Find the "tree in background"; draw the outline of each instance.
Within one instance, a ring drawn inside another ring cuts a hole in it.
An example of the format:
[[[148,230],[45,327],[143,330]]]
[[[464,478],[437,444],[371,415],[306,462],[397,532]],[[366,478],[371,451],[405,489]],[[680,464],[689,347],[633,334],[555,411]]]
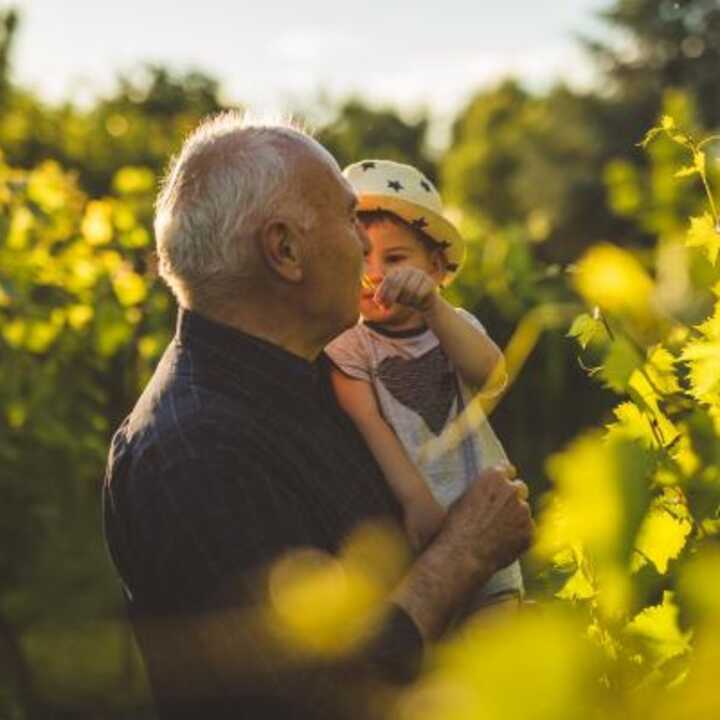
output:
[[[698,99],[699,121],[707,128],[720,125],[720,89],[717,82],[717,71],[720,61],[720,8],[715,0],[618,0],[600,15],[618,35],[617,42],[606,43],[595,40],[586,40],[587,49],[594,55],[608,85],[609,95],[624,107],[634,109],[632,115],[641,133],[658,116],[664,93],[671,87],[686,89]]]
[[[372,109],[358,99],[350,99],[334,110],[335,118],[317,132],[316,137],[334,156],[342,168],[362,158],[383,158],[413,164],[435,181],[436,177],[435,163],[429,157],[426,141],[429,119],[424,116],[413,122],[408,122],[392,109]]]

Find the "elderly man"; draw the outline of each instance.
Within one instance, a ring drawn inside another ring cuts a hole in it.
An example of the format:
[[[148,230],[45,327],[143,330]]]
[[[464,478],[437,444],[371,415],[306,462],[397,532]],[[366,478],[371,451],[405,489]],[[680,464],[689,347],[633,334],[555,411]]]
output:
[[[230,112],[207,122],[188,138],[159,195],[155,224],[160,271],[180,303],[176,334],[137,405],[113,437],[104,492],[106,538],[123,585],[161,718],[340,718],[370,713],[361,693],[365,677],[394,682],[412,677],[426,642],[436,637],[469,592],[528,547],[531,524],[524,485],[502,469],[486,474],[451,511],[441,533],[413,563],[388,598],[384,621],[364,647],[347,660],[304,667],[279,661],[242,618],[262,603],[265,591],[261,569],[290,549],[308,547],[334,555],[350,532],[368,519],[398,519],[399,509],[374,460],[348,418],[339,411],[329,385],[324,345],[356,321],[366,236],[355,215],[356,197],[331,156],[311,138],[293,127],[253,124]]]

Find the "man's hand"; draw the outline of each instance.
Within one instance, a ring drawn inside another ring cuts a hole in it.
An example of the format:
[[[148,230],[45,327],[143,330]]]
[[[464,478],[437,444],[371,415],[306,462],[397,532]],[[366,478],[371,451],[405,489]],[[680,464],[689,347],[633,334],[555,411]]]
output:
[[[489,469],[483,472],[464,495],[452,506],[438,535],[413,565],[391,599],[408,613],[426,639],[436,638],[440,635],[450,615],[463,605],[471,591],[488,581],[497,570],[511,563],[529,547],[533,528],[529,506],[526,501],[528,496],[527,486],[521,480],[515,480],[515,469],[508,466]]]
[[[515,478],[515,469],[510,466],[492,468],[484,471],[463,496],[451,507],[445,527],[453,543],[470,552],[476,561],[483,567],[488,564],[494,566],[493,573],[508,565],[529,548],[533,526],[527,501],[528,489],[524,482]]]
[[[395,303],[411,307],[421,312],[428,312],[433,306],[438,298],[436,284],[428,274],[418,268],[410,267],[402,267],[388,273],[378,287],[374,296],[374,301],[379,305],[388,308]]]

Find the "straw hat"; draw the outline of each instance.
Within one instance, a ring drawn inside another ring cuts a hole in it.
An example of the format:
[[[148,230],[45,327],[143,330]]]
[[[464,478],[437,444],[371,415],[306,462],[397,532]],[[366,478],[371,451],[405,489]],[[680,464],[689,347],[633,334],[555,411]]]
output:
[[[457,228],[443,216],[442,200],[434,185],[417,169],[409,165],[386,160],[366,160],[348,165],[343,172],[357,194],[359,202],[358,211],[391,211],[412,226],[421,230],[439,245],[444,251],[447,264],[447,275],[443,284],[447,285],[457,273],[465,257],[465,243]]]

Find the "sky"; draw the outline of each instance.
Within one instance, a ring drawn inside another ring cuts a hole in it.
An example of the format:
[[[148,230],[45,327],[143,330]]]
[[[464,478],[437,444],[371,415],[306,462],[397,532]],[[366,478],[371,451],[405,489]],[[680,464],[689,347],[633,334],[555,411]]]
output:
[[[594,15],[611,0],[363,0],[357,3],[323,0],[296,2],[225,0],[124,0],[120,2],[73,0],[19,0],[21,23],[13,56],[14,79],[48,99],[86,101],[111,91],[118,72],[130,74],[146,62],[156,62],[180,71],[197,68],[220,80],[225,101],[242,104],[261,114],[307,110],[323,93],[336,100],[356,93],[374,105],[391,104],[407,114],[421,108],[438,117],[455,112],[473,91],[513,73],[531,87],[542,88],[561,77],[577,87],[592,83],[592,70],[575,40],[578,32],[602,37],[605,28]]]

